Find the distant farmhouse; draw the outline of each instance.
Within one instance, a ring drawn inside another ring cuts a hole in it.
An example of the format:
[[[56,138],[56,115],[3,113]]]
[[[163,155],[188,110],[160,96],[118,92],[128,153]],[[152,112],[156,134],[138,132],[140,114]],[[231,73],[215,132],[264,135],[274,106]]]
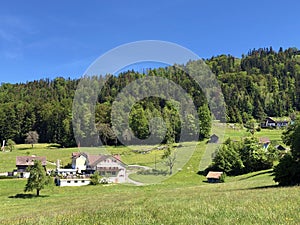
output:
[[[269,146],[271,142],[269,138],[267,137],[260,137],[259,140],[259,144],[261,144],[264,149],[267,149]]]
[[[34,161],[37,160],[41,161],[42,166],[46,169],[46,157],[28,156],[17,156],[16,159],[16,165],[17,169],[13,171],[14,175],[18,175],[22,178],[28,178],[30,174],[27,170],[28,167],[34,165]]]
[[[113,155],[92,155],[87,153],[81,152],[73,152],[72,155],[72,169],[63,169],[57,168],[56,173],[62,177],[56,185],[63,186],[79,186],[86,185],[90,183],[89,176],[97,171],[102,177],[107,178],[109,182],[114,183],[122,183],[126,182],[126,169],[127,165],[122,162],[119,155],[111,156]]]
[[[274,118],[268,117],[264,120],[265,121],[261,123],[261,127],[264,128],[269,128],[271,127],[275,128],[279,127],[278,128],[287,126],[289,123],[289,121],[285,120],[281,120],[281,121],[273,119]]]

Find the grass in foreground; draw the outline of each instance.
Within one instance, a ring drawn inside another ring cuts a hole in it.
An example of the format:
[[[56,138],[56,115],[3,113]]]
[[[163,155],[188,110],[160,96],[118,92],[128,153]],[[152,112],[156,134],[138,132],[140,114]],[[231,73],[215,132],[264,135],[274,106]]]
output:
[[[228,183],[220,184],[208,184],[201,181],[201,177],[194,175],[199,178],[198,182],[191,183],[184,185],[184,182],[177,184],[170,182],[140,187],[122,185],[104,186],[69,187],[62,188],[56,187],[42,191],[42,197],[37,198],[23,196],[15,198],[17,193],[21,193],[25,184],[25,180],[18,180],[0,181],[1,191],[0,199],[2,203],[0,207],[1,213],[0,224],[298,224],[300,217],[299,213],[300,187],[281,188],[275,187],[269,171],[264,171],[227,179]]]
[[[27,180],[0,180],[0,224],[299,224],[300,218],[299,212],[300,192],[300,187],[278,188],[275,184],[270,170],[234,177],[227,177],[225,184],[211,184],[205,183],[205,177],[196,174],[206,146],[202,141],[197,147],[193,155],[181,171],[161,183],[145,186],[116,185],[102,186],[67,187],[52,187],[41,191],[41,197],[37,198],[32,195],[22,193]],[[37,149],[32,151],[38,153],[49,154],[49,158],[66,157],[66,162],[72,151],[77,149]],[[123,150],[122,154],[128,159],[134,160],[135,155],[129,154],[127,148],[111,148],[115,151]],[[14,154],[22,153],[28,150],[16,150]]]
[[[116,185],[100,186],[68,187],[52,187],[42,191],[41,197],[37,198],[31,195],[24,195],[23,190],[26,180],[0,180],[1,191],[0,196],[1,205],[0,224],[298,224],[299,220],[300,187],[278,188],[273,181],[270,170],[234,177],[227,177],[227,182],[223,184],[211,184],[205,183],[205,177],[196,174],[199,162],[202,156],[205,146],[202,141],[197,148],[192,157],[182,170],[163,183],[145,186]]]

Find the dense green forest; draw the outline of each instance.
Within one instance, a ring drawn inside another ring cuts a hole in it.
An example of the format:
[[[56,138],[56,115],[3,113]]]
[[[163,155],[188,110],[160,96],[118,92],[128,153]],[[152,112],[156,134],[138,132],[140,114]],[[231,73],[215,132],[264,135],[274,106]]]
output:
[[[287,116],[293,112],[300,110],[300,52],[297,48],[281,49],[277,52],[270,47],[251,51],[239,58],[228,55],[222,55],[208,59],[204,61],[216,75],[222,89],[226,104],[226,122],[233,122],[244,123],[253,118],[259,121],[266,116]],[[31,82],[16,84],[2,83],[0,87],[0,140],[12,139],[18,143],[23,143],[28,132],[33,130],[39,133],[39,142],[58,143],[65,147],[76,145],[73,132],[72,117],[72,105],[75,92],[80,80],[57,78],[53,80],[45,79]],[[198,132],[194,127],[189,127],[190,134],[199,132],[200,139],[207,137],[209,133],[211,116],[208,108],[215,108],[218,102],[207,100],[202,90],[188,74],[188,71],[197,70],[197,62],[190,62],[186,65],[180,66],[183,70],[175,66],[148,70],[146,75],[133,71],[124,72],[116,76],[108,75],[95,78],[99,81],[107,79],[106,85],[98,95],[98,99],[95,108],[95,120],[102,142],[106,144],[118,143],[111,127],[111,112],[112,104],[120,91],[134,80],[147,76],[164,77],[179,85],[191,95],[200,119]],[[167,128],[165,142],[171,139],[178,141],[181,128],[185,124],[180,119],[179,113],[173,103],[160,98],[150,97],[135,104],[130,113],[129,123],[135,135],[140,138],[147,138],[150,133],[149,120],[154,117],[160,117],[164,119]],[[195,119],[192,114],[186,113],[185,115],[191,122]],[[163,135],[158,132],[156,135]]]

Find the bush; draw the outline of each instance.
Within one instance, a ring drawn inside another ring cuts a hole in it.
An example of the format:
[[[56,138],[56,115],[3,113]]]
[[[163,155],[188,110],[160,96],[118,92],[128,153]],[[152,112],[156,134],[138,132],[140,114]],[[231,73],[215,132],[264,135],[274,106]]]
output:
[[[99,172],[96,171],[95,173],[90,176],[90,180],[91,180],[90,184],[92,185],[96,185],[100,184],[101,176],[100,177]]]
[[[100,184],[108,184],[109,183],[109,179],[107,178],[101,178],[100,180]]]
[[[220,178],[220,183],[225,183],[226,173],[225,175],[224,171]]]
[[[283,158],[280,159],[279,163],[274,169],[274,174],[275,176],[274,181],[279,183],[279,185],[283,186],[296,185],[300,185],[300,118],[297,118],[294,124],[289,126],[285,132],[283,132],[283,139],[284,143],[291,146],[291,152],[290,154],[286,154]]]
[[[257,139],[252,137],[253,138],[247,138],[242,141],[238,142],[234,142],[228,138],[225,142],[219,149],[214,157],[213,162],[206,170],[207,171],[213,170],[218,171],[224,171],[228,175],[238,175],[246,173],[268,169],[272,168],[274,161],[278,159],[278,154],[272,146],[269,147],[270,151],[262,148]]]
[[[286,154],[282,159],[281,157],[279,164],[274,168],[274,172],[275,178],[274,176],[274,181],[279,183],[280,186],[288,186],[300,184],[300,162],[293,159],[292,155],[288,154]]]

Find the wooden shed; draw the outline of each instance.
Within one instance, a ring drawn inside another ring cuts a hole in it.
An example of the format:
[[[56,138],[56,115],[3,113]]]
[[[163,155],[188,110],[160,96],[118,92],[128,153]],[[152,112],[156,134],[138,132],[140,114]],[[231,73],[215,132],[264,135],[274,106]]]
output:
[[[221,175],[222,177],[223,172],[221,172],[209,171],[206,177],[209,184],[210,183],[219,183],[220,181]]]

